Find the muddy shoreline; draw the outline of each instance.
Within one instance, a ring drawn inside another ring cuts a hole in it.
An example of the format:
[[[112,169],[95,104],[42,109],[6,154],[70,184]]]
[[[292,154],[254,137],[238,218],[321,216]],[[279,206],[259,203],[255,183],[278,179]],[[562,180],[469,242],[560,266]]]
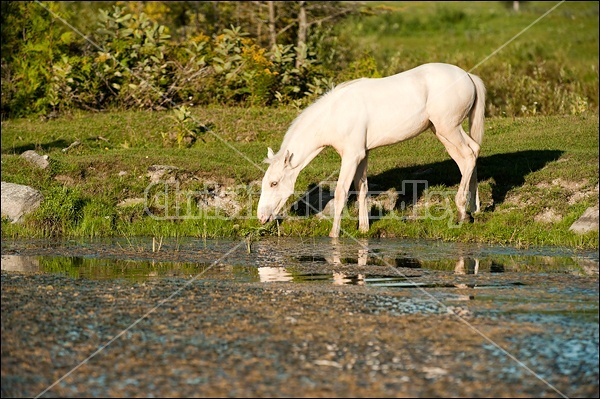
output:
[[[361,287],[285,284],[254,284],[176,279],[162,279],[142,283],[78,280],[57,275],[2,272],[2,396],[85,397],[111,396],[126,397],[444,397],[558,397],[561,393],[570,397],[593,397],[598,395],[597,328],[593,321],[549,323],[515,316],[495,315],[489,310],[460,306],[444,309],[419,293]],[[598,278],[578,282],[598,294]],[[506,356],[499,347],[515,354],[529,370]],[[120,333],[109,345],[76,369],[72,370]],[[573,353],[563,353],[567,342]],[[45,392],[48,387],[64,376],[63,380]],[[544,348],[545,353],[529,353]]]
[[[58,256],[97,260],[94,267],[102,270],[120,258],[125,266],[147,259],[163,262],[196,262],[174,274],[145,279],[69,277],[63,273],[10,271],[2,269],[2,397],[283,397],[598,397],[599,384],[598,357],[598,259],[584,260],[585,268],[557,262],[559,251],[534,268],[525,257],[525,266],[508,267],[498,274],[485,257],[487,248],[449,246],[430,242],[406,243],[367,242],[375,257],[361,257],[363,247],[346,243],[339,248],[324,239],[293,253],[293,242],[258,242],[249,249],[242,242],[216,241],[203,246],[196,242],[167,243],[154,253],[146,240],[115,250],[115,243],[3,243],[3,257]],[[399,286],[355,283],[339,285],[318,279],[259,282],[256,267],[282,266],[286,261],[301,276],[329,276],[333,273],[374,273],[380,276],[401,275],[409,282]],[[481,258],[480,270],[458,274],[451,261],[449,268],[431,269],[422,255],[434,251],[450,259]],[[243,266],[231,267],[223,255]]]

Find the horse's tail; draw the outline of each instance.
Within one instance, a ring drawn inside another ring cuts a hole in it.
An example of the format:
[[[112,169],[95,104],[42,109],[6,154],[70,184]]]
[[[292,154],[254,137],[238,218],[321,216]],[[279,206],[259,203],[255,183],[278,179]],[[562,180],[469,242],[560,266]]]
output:
[[[469,115],[470,135],[480,146],[483,139],[484,129],[485,107],[485,97],[486,91],[484,83],[478,76],[472,74],[468,74],[475,86],[476,92],[476,98]]]

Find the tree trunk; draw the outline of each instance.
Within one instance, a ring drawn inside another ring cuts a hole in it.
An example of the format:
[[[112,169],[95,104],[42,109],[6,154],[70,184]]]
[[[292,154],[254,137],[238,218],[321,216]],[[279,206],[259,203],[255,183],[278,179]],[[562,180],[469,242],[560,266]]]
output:
[[[299,1],[298,26],[298,35],[297,48],[296,67],[298,68],[303,64],[306,44],[306,39],[308,26],[306,12],[306,1]]]
[[[268,20],[269,40],[270,48],[272,48],[276,46],[276,38],[277,38],[275,22],[275,6],[274,1],[268,1],[268,15],[269,13]]]

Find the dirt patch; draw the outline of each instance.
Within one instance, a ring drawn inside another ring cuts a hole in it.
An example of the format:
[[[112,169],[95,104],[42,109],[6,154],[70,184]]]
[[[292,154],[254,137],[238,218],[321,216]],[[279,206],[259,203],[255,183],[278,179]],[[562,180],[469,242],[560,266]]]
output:
[[[535,216],[534,219],[536,222],[549,223],[554,223],[558,222],[563,218],[552,209],[545,208],[544,211]]]

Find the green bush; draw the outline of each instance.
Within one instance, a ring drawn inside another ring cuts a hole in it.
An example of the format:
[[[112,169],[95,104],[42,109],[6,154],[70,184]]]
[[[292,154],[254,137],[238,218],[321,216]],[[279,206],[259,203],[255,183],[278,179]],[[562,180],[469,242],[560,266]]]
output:
[[[295,67],[297,50],[292,46],[278,46],[270,52],[260,46],[238,27],[231,27],[212,37],[201,34],[181,43],[171,42],[166,27],[152,21],[143,13],[135,14],[115,5],[111,12],[100,9],[96,33],[90,38],[93,45],[80,39],[76,40],[72,32],[65,32],[41,6],[29,3],[23,7],[28,13],[35,12],[35,17],[28,27],[31,36],[3,70],[2,95],[2,113],[6,116],[23,116],[29,114],[47,114],[51,112],[64,112],[73,108],[100,110],[113,108],[158,110],[189,104],[228,104],[271,105],[278,102],[288,103],[308,97],[312,99],[332,84],[319,66],[314,51],[304,51],[302,65]],[[49,31],[42,41],[42,31]]]
[[[59,106],[59,101],[53,88],[55,72],[51,66],[56,62],[61,62],[65,54],[69,53],[69,47],[72,42],[72,35],[64,31],[62,23],[54,19],[47,10],[32,2],[12,2],[8,6],[3,5],[3,14],[2,47],[8,47],[2,51],[2,83],[1,110],[2,114],[17,117],[32,114],[47,113]],[[8,27],[17,28],[18,33],[7,34]],[[50,10],[56,12],[56,5],[51,3],[47,5]]]
[[[400,12],[384,6],[374,6],[371,12],[332,27],[313,25],[306,45],[298,48],[290,44],[279,44],[268,50],[238,26],[232,26],[210,36],[201,33],[176,42],[171,37],[167,27],[152,20],[142,12],[131,12],[127,6],[98,11],[97,28],[87,42],[54,17],[68,17],[56,3],[9,2],[2,5],[2,117],[11,117],[63,113],[75,109],[95,110],[120,109],[158,110],[210,104],[256,106],[291,104],[299,108],[306,106],[337,83],[361,77],[379,77],[393,74],[433,60],[453,63],[467,69],[478,63],[481,57],[473,47],[473,39],[487,44],[495,30],[511,23],[505,11],[465,8],[448,4],[436,5],[433,10],[416,4],[413,12]],[[582,70],[583,61],[571,62],[574,52],[572,48],[558,49],[539,40],[529,42],[517,41],[474,71],[484,79],[488,90],[487,115],[523,116],[598,112],[597,66]],[[576,48],[583,60],[586,47]],[[445,46],[446,37],[453,41],[453,46]],[[578,5],[574,10],[581,13],[587,10]],[[177,144],[181,145],[182,134],[177,135]],[[390,44],[403,43],[399,48]],[[179,126],[180,132],[190,131]]]

